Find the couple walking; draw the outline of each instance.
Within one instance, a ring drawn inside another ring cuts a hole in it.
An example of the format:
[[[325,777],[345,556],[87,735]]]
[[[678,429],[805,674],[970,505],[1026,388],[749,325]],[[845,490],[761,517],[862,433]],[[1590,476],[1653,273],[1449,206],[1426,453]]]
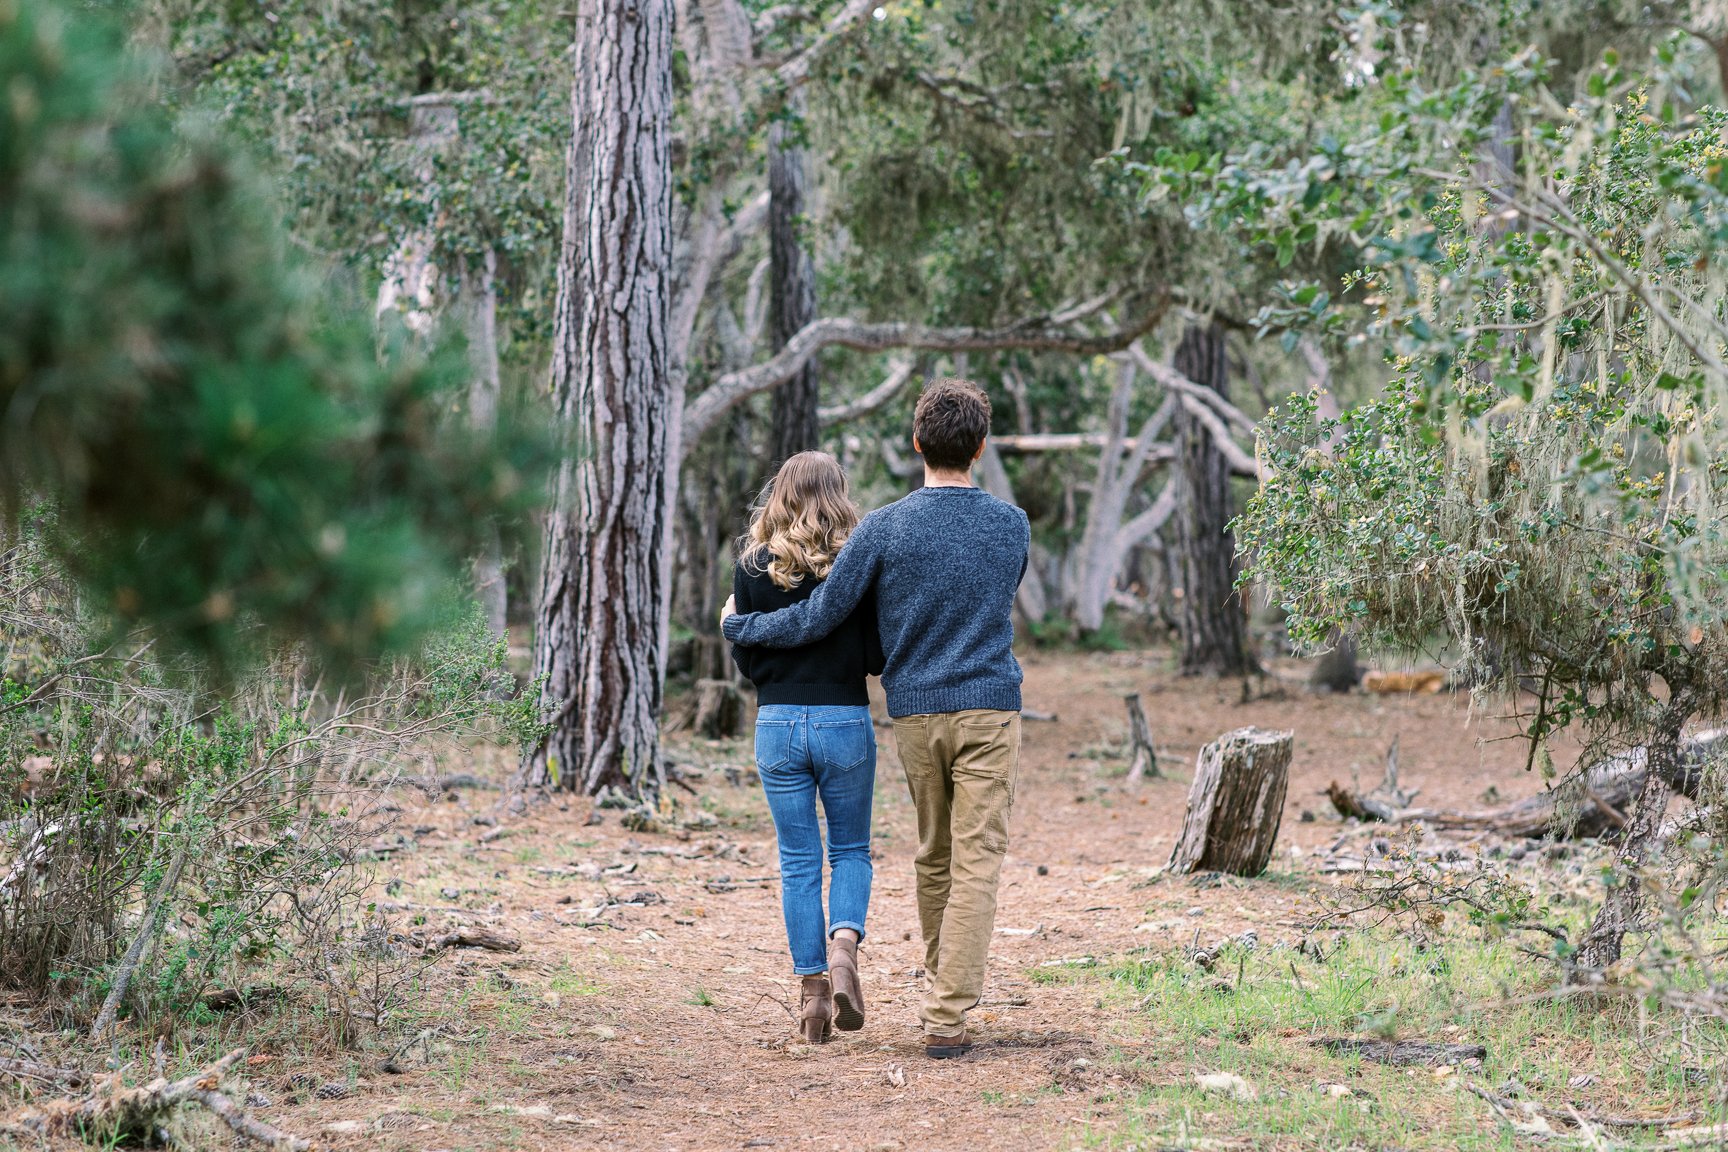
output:
[[[917,821],[916,884],[927,984],[920,1012],[928,1057],[950,1059],[971,1049],[964,1016],[981,996],[1019,759],[1021,670],[1012,653],[1011,606],[1029,554],[1029,524],[1024,512],[975,488],[969,479],[989,431],[990,403],[976,384],[949,379],[928,386],[915,408],[913,445],[925,466],[925,487],[860,519],[838,461],[823,452],[804,452],[786,461],[757,504],[722,621],[737,664],[759,691],[755,757],[778,835],[784,917],[795,973],[801,977],[800,1028],[810,1042],[863,1026],[865,1005],[857,962],[872,882],[870,832],[876,749],[865,684],[866,674],[880,675]],[[822,904],[823,838],[817,815],[818,796],[826,822],[830,879],[827,917]]]

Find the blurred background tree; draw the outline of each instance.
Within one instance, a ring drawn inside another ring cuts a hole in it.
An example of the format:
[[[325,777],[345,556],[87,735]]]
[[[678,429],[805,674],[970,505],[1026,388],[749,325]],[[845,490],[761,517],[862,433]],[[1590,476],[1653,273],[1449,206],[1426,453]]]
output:
[[[283,641],[306,641],[336,667],[411,645],[460,604],[448,581],[476,544],[476,527],[499,515],[518,516],[537,498],[534,443],[513,433],[464,428],[450,413],[451,390],[462,383],[459,351],[404,341],[396,324],[378,335],[339,290],[289,252],[273,200],[230,139],[204,119],[179,123],[149,96],[150,73],[123,53],[119,30],[102,20],[33,1],[0,12],[0,61],[13,91],[0,146],[0,299],[10,320],[0,338],[0,489],[11,516],[45,500],[42,529],[98,609],[119,627],[145,622],[167,643],[224,666]]]

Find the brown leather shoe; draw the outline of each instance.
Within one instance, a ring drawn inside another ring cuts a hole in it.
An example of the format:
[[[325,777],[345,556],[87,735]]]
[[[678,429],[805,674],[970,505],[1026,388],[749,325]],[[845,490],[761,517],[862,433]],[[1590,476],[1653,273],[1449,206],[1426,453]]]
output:
[[[968,1032],[964,1031],[952,1036],[925,1035],[925,1048],[926,1056],[933,1059],[950,1059],[962,1056],[971,1051],[974,1045]]]
[[[835,1026],[844,1031],[856,1031],[863,1028],[865,1021],[864,1003],[857,965],[857,943],[848,937],[837,936],[831,939],[829,957],[835,1015],[834,1020]]]
[[[824,974],[802,976],[799,1024],[805,1041],[811,1043],[825,1043],[830,1037],[832,1012],[831,987],[829,977]]]

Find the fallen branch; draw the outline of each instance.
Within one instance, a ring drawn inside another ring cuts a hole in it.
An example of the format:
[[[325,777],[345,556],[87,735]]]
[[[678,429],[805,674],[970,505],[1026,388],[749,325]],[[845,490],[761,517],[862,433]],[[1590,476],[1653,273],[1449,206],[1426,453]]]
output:
[[[1416,1041],[1393,1041],[1348,1037],[1322,1037],[1309,1042],[1314,1046],[1323,1048],[1335,1055],[1357,1054],[1370,1061],[1396,1066],[1413,1065],[1436,1066],[1460,1064],[1467,1060],[1486,1060],[1487,1049],[1482,1045],[1444,1044]]]
[[[514,937],[480,928],[465,927],[458,929],[439,938],[428,945],[428,951],[439,951],[450,948],[477,948],[493,951],[514,953],[521,950],[521,941]]]
[[[1326,791],[1335,809],[1344,817],[1391,823],[1422,821],[1440,829],[1494,832],[1509,837],[1539,838],[1550,835],[1580,838],[1604,836],[1622,830],[1628,821],[1624,813],[1636,800],[1649,774],[1646,750],[1641,747],[1595,764],[1553,789],[1499,808],[1471,812],[1454,810],[1403,807],[1375,794],[1356,794],[1334,781]],[[1683,742],[1679,761],[1665,774],[1666,783],[1677,793],[1696,800],[1706,765],[1728,745],[1728,730],[1703,732]]]
[[[0,1074],[23,1080],[34,1080],[46,1083],[64,1083],[71,1087],[80,1087],[88,1081],[88,1077],[82,1070],[56,1067],[27,1060],[12,1058],[0,1058]]]
[[[1518,1100],[1494,1093],[1478,1085],[1471,1085],[1471,1091],[1495,1107],[1497,1111],[1518,1112],[1576,1124],[1584,1122],[1605,1127],[1629,1129],[1646,1129],[1663,1128],[1694,1123],[1700,1114],[1695,1111],[1657,1117],[1631,1117],[1582,1111],[1572,1106],[1560,1110],[1536,1101]]]
[[[45,1135],[76,1133],[87,1139],[112,1144],[153,1139],[166,1115],[186,1102],[200,1103],[240,1137],[274,1148],[305,1150],[312,1146],[308,1140],[290,1135],[253,1117],[218,1089],[221,1079],[244,1057],[246,1049],[236,1049],[201,1071],[173,1082],[160,1077],[145,1085],[130,1089],[118,1087],[117,1081],[110,1081],[106,1088],[80,1101],[58,1101],[21,1117],[25,1126]]]

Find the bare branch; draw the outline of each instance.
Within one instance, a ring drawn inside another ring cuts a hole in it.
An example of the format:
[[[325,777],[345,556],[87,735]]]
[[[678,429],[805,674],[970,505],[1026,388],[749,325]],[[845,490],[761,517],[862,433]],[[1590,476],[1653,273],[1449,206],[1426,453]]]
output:
[[[840,317],[819,318],[802,328],[773,358],[746,369],[723,375],[705,391],[687,402],[683,418],[683,442],[687,451],[725,410],[749,397],[771,389],[791,378],[818,352],[834,345],[868,352],[904,348],[932,351],[994,351],[1017,349],[1067,352],[1082,356],[1103,355],[1120,350],[1155,326],[1166,308],[1162,297],[1127,324],[1097,337],[1050,325],[1044,316],[993,329],[963,327],[937,328],[900,322],[869,323]]]
[[[1126,349],[1138,367],[1156,379],[1167,389],[1201,401],[1219,416],[1238,427],[1251,436],[1257,433],[1257,423],[1213,390],[1191,380],[1171,366],[1152,359],[1136,341]]]
[[[755,17],[752,28],[754,39],[759,43],[771,36],[785,25],[804,22],[812,18],[808,5],[787,3],[773,6],[761,12]]]
[[[165,875],[148,904],[139,930],[115,971],[109,991],[92,1027],[90,1037],[93,1043],[100,1043],[114,1026],[119,1008],[124,999],[132,977],[162,925],[164,904],[172,898],[178,886],[187,856],[188,843],[183,841],[177,848]]]
[[[1176,507],[1174,482],[1165,485],[1151,506],[1122,525],[1117,532],[1115,543],[1120,555],[1125,553],[1161,528],[1170,518]]]
[[[840,423],[861,417],[877,410],[893,400],[913,377],[916,364],[909,358],[901,358],[893,362],[889,375],[884,381],[857,399],[838,405],[820,408],[817,415],[824,425]]]
[[[495,98],[490,89],[483,88],[473,91],[425,93],[402,98],[393,102],[393,106],[404,108],[457,106],[465,104],[475,104],[488,105],[495,103]]]
[[[875,0],[848,0],[809,45],[775,69],[775,76],[786,91],[800,86],[807,81],[816,63],[834,41],[862,23],[871,14]]]
[[[1109,448],[1112,438],[1106,433],[1045,433],[1041,434],[1010,434],[991,437],[991,441],[1004,455],[1020,455],[1050,452],[1069,452]],[[1146,461],[1154,463],[1166,462],[1174,458],[1174,448],[1168,443],[1154,442],[1146,446]],[[1140,450],[1141,442],[1139,438],[1126,438],[1116,442],[1116,449],[1122,453],[1134,453]]]
[[[1213,439],[1215,445],[1234,473],[1245,476],[1260,478],[1259,461],[1235,443],[1222,419],[1198,397],[1188,394],[1182,394],[1181,399],[1182,406],[1205,427]]]
[[[767,219],[768,194],[764,191],[741,208],[729,223],[725,223],[721,207],[721,191],[715,187],[703,198],[686,251],[673,304],[671,331],[673,364],[680,367],[687,363],[688,348],[710,285],[714,279],[742,250],[750,238],[761,231]]]

